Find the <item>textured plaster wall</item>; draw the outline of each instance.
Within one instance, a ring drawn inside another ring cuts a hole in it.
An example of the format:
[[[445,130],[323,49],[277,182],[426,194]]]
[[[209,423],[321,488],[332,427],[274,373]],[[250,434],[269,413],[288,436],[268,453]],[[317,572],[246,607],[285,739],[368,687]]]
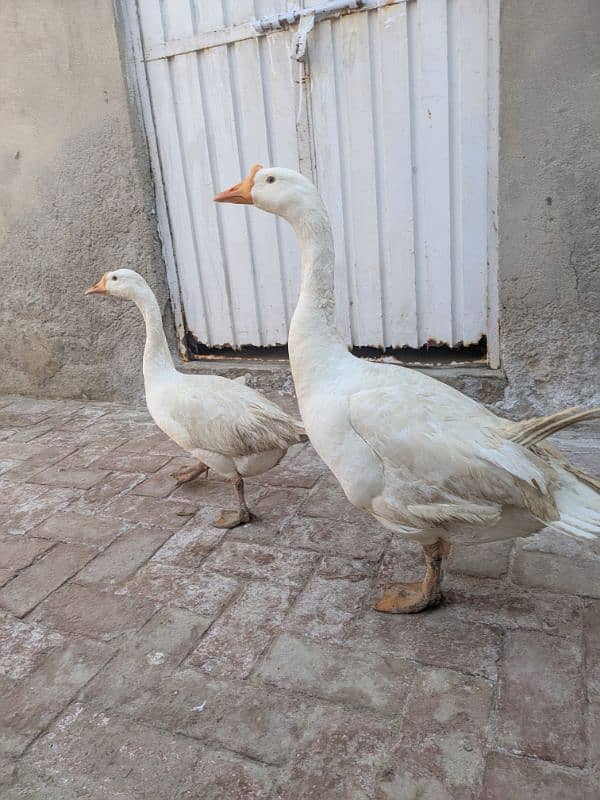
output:
[[[499,275],[502,360],[509,382],[507,405],[518,411],[556,408],[568,403],[600,401],[600,0],[501,0],[500,167],[499,200]]]
[[[155,219],[149,168],[139,122],[130,120],[131,103],[125,84],[111,0],[2,0],[0,7],[0,100],[1,110],[0,139],[0,353],[0,392],[57,397],[88,397],[96,399],[138,399],[142,394],[140,363],[143,330],[137,309],[128,303],[112,303],[83,297],[83,290],[108,269],[128,265],[140,270],[158,292],[160,303],[170,314]]]

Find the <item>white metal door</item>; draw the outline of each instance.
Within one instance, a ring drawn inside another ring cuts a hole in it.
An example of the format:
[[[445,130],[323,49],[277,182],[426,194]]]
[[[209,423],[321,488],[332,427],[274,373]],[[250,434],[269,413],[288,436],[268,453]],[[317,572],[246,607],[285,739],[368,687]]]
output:
[[[299,260],[293,234],[284,222],[264,213],[213,204],[214,192],[238,180],[254,162],[299,168],[315,180],[332,216],[336,248],[336,288],[339,324],[351,345],[381,347],[419,347],[428,343],[471,344],[486,336],[495,341],[493,273],[495,255],[496,53],[497,0],[306,0],[303,11],[287,0],[127,0],[131,28],[140,22],[135,54],[157,185],[161,228],[182,337],[209,347],[284,344],[299,285]],[[298,17],[315,12],[304,64],[293,59]]]

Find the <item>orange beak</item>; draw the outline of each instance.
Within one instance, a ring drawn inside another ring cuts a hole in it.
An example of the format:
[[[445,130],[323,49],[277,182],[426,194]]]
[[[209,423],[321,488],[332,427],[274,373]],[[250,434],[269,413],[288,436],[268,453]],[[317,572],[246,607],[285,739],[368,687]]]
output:
[[[93,286],[85,290],[86,295],[97,293],[102,294],[106,293],[106,281],[107,273],[105,273],[97,283]]]
[[[252,194],[251,194],[254,183],[254,178],[257,172],[264,167],[259,164],[255,164],[251,169],[247,177],[241,182],[218,194],[214,198],[214,202],[227,202],[235,204],[253,204]]]

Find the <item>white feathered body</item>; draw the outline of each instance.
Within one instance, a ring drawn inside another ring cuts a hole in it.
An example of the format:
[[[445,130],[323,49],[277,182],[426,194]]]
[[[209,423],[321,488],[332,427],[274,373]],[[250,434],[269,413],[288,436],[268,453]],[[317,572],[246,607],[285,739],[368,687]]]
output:
[[[182,448],[224,477],[233,478],[237,475],[247,477],[261,474],[279,463],[291,445],[306,440],[303,426],[262,395],[238,380],[231,380],[218,376],[186,375],[173,370],[163,376],[154,374],[146,382],[146,400],[149,411],[156,424]]]

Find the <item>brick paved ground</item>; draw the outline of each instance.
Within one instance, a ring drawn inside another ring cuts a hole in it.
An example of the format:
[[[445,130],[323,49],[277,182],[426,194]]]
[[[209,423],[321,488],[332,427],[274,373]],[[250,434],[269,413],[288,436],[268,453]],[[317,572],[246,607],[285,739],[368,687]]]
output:
[[[0,404],[0,794],[3,800],[268,800],[464,800],[585,800],[600,796],[600,551],[546,532],[528,541],[455,551],[446,581],[448,603],[433,612],[407,617],[382,616],[370,609],[380,581],[418,576],[416,551],[398,542],[350,506],[309,446],[299,446],[277,470],[249,484],[249,497],[260,521],[227,533],[209,526],[218,509],[232,505],[231,490],[215,478],[178,488],[168,474],[187,460],[153,425],[144,412],[112,405],[3,398]],[[562,435],[563,445],[582,466],[598,471],[600,439],[586,429]]]

